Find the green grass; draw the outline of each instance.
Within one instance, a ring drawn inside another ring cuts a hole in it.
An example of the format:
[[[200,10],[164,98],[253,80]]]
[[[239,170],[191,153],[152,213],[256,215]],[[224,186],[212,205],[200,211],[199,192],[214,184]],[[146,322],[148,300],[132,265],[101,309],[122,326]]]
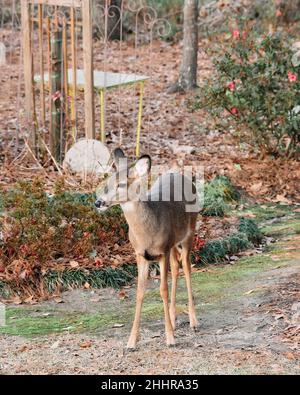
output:
[[[287,236],[295,234],[299,234],[300,224],[300,218],[293,218],[288,221],[280,222],[271,223],[273,224],[263,226],[261,230],[265,235],[270,236]]]
[[[57,333],[68,332],[73,333],[90,332],[94,332],[100,328],[104,329],[111,325],[122,321],[122,318],[116,313],[109,313],[87,314],[72,312],[73,313],[63,312],[53,312],[52,314],[42,317],[36,315],[36,311],[30,308],[23,309],[19,308],[7,308],[7,325],[4,327],[0,327],[0,333],[12,335],[27,336],[45,335],[53,333]],[[99,305],[99,310],[102,308]]]
[[[237,264],[214,268],[213,272],[196,273],[193,277],[193,286],[195,294],[203,301],[212,303],[223,297],[226,292],[232,292],[232,286],[240,280],[245,279],[245,281],[256,273],[276,265],[276,264],[270,257],[263,255],[242,258]],[[231,295],[238,298],[244,291],[242,290],[235,290],[235,293]]]
[[[241,212],[235,212],[237,215],[242,216],[249,215],[253,215],[253,220],[260,223],[266,221],[286,216],[291,213],[291,206],[276,204],[268,203],[263,204],[255,204],[250,206],[246,208]]]
[[[24,306],[7,308],[7,326],[0,328],[0,333],[4,334],[30,337],[34,336],[68,332],[73,333],[98,333],[111,327],[118,322],[130,326],[134,312],[135,299],[120,301],[115,295],[110,303],[103,305],[99,301],[99,313],[85,313],[74,311],[55,310],[46,306]],[[283,255],[280,262],[272,260],[270,252],[249,257],[244,257],[233,265],[217,266],[210,267],[208,271],[193,273],[192,277],[195,300],[204,305],[201,309],[218,307],[218,302],[224,298],[238,298],[247,290],[247,278],[251,279],[256,273],[275,267],[287,265],[291,259]],[[163,317],[163,309],[158,284],[156,289],[147,292],[142,315],[144,321],[151,322],[154,318]],[[177,297],[178,312],[181,313],[186,310],[187,296],[184,278],[180,277],[179,281]],[[271,249],[272,253],[279,249],[284,247],[284,242],[278,242]],[[241,280],[243,286],[235,287]]]

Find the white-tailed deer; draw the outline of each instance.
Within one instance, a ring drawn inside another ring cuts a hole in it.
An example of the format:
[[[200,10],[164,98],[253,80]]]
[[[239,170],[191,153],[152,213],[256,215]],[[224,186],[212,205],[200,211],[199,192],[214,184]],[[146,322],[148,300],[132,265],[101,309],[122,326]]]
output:
[[[145,154],[131,167],[126,166],[126,157],[120,148],[113,152],[116,171],[108,180],[105,186],[97,194],[97,200],[95,204],[99,211],[104,211],[112,206],[120,203],[129,226],[129,238],[135,250],[138,268],[138,278],[135,316],[129,340],[127,345],[128,349],[135,349],[138,340],[142,305],[147,283],[150,261],[159,261],[161,281],[160,291],[164,307],[166,339],[167,345],[171,346],[175,344],[174,335],[176,316],[176,291],[179,268],[179,261],[181,260],[185,276],[188,293],[188,299],[190,326],[194,328],[198,326],[192,294],[190,256],[198,211],[194,209],[189,211],[186,206],[191,205],[197,206],[196,190],[191,179],[179,173],[166,173],[158,178],[149,191],[145,187],[151,167],[151,158]],[[168,294],[168,272],[169,262],[171,265],[172,279],[171,302],[169,307]],[[127,192],[131,189],[131,193]]]

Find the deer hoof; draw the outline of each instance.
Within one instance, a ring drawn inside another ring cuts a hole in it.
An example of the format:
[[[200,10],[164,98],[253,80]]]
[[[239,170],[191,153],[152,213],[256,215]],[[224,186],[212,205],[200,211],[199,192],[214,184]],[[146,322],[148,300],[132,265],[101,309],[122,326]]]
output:
[[[170,348],[175,348],[176,346],[176,344],[174,343],[170,344],[167,344],[167,347]]]
[[[136,347],[132,346],[127,346],[126,349],[127,352],[134,352],[138,349]]]

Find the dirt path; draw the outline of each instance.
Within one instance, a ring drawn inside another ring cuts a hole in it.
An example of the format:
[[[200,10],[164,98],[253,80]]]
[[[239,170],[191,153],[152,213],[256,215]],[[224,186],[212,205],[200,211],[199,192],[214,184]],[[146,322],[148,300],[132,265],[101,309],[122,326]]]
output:
[[[142,332],[138,350],[131,354],[124,350],[133,314],[135,288],[129,288],[119,292],[111,290],[76,290],[62,295],[63,303],[58,299],[40,305],[9,308],[7,326],[0,336],[0,373],[77,374],[166,374],[248,374],[252,373],[267,374],[300,373],[299,345],[300,325],[300,256],[298,227],[288,222],[284,226],[274,225],[273,232],[281,233],[281,239],[264,253],[244,257],[234,264],[221,267],[210,267],[193,274],[194,291],[200,320],[200,329],[195,333],[190,331],[186,311],[186,297],[183,277],[180,281],[178,297],[178,324],[176,332],[176,347],[168,350],[164,343],[162,312],[157,280],[151,281],[144,308]]]

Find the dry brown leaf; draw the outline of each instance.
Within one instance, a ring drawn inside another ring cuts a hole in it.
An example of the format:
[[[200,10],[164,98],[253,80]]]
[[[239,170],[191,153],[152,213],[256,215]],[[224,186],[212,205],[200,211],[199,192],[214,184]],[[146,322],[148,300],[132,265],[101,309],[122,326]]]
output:
[[[63,303],[65,302],[61,299],[63,298],[57,297],[55,297],[54,300],[57,304]]]
[[[90,341],[86,341],[78,344],[80,347],[81,348],[86,349],[91,347],[92,346],[92,342]]]
[[[37,300],[34,299],[33,295],[29,296],[28,298],[24,299],[24,303],[33,305],[36,304],[37,304]]]
[[[124,289],[123,289],[121,290],[120,290],[119,294],[119,298],[122,300],[126,299],[127,297],[128,299],[128,294],[126,293]]]
[[[250,190],[255,193],[256,192],[260,191],[262,187],[263,184],[261,180],[260,182],[254,183],[256,184],[251,185]]]
[[[76,261],[72,260],[71,262],[70,260],[70,264],[71,268],[78,268],[79,267],[79,263]]]
[[[296,360],[296,356],[292,353],[291,352],[287,352],[283,354],[287,359],[292,360]]]
[[[16,296],[12,298],[11,301],[13,303],[19,305],[23,303],[23,302],[19,296]]]
[[[283,195],[277,195],[275,199],[274,198],[274,202],[279,203],[292,204],[290,203],[292,202]]]

